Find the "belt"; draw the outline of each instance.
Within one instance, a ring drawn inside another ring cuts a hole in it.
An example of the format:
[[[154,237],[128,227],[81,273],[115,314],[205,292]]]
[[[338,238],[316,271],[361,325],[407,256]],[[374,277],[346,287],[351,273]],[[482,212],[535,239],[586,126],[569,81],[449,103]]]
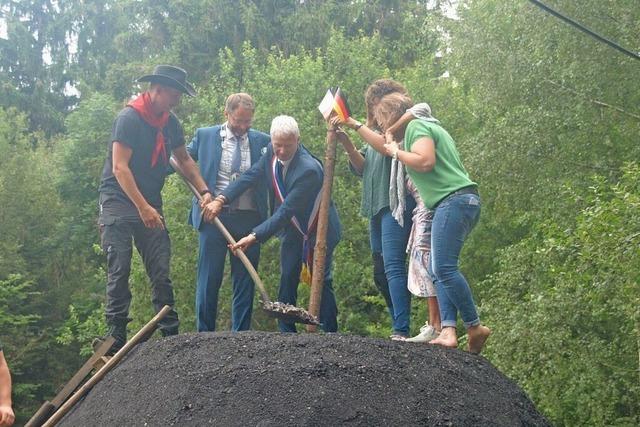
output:
[[[467,186],[450,193],[438,201],[434,206],[432,210],[434,210],[443,202],[447,199],[454,196],[461,195],[470,194],[474,194],[479,196],[479,194],[475,185],[471,185],[473,186]]]

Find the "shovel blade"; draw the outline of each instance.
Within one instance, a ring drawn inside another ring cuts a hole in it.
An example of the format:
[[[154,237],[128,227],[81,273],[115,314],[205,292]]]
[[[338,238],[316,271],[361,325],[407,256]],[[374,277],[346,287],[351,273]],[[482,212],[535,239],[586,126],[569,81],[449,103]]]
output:
[[[305,324],[314,325],[319,325],[318,319],[307,311],[301,308],[288,304],[277,301],[270,301],[263,304],[262,308],[271,316],[285,321]]]

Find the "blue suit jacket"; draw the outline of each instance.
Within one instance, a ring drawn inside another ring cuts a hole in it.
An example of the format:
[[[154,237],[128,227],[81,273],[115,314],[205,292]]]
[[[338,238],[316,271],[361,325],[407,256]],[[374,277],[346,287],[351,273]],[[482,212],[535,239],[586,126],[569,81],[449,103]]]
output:
[[[210,127],[200,128],[196,130],[195,135],[191,142],[187,147],[188,152],[195,161],[199,163],[200,172],[209,189],[214,189],[216,184],[222,152],[222,149],[220,133],[221,125],[217,125]],[[266,148],[270,141],[269,135],[252,129],[248,130],[248,138],[250,146],[250,158],[252,166],[259,161]],[[255,187],[254,196],[254,201],[259,213],[264,220],[268,217],[267,198],[265,183],[257,183]],[[199,229],[201,225],[201,211],[197,200],[194,196],[192,203],[192,207],[189,215],[189,222],[194,228]]]
[[[291,219],[294,215],[302,224],[307,224],[313,204],[322,187],[324,173],[320,161],[314,157],[301,144],[289,165],[284,181],[287,194],[282,204],[275,206],[275,194],[273,186],[273,173],[271,164],[274,153],[270,143],[266,152],[258,162],[225,189],[222,193],[228,200],[233,200],[238,197],[248,188],[253,187],[258,192],[258,186],[266,183],[271,207],[275,207],[271,217],[253,229],[259,242],[263,242],[277,233],[282,233],[286,236],[301,236],[299,231],[291,224]],[[330,207],[327,240],[328,246],[335,246],[340,239],[341,227],[337,212],[332,202]]]

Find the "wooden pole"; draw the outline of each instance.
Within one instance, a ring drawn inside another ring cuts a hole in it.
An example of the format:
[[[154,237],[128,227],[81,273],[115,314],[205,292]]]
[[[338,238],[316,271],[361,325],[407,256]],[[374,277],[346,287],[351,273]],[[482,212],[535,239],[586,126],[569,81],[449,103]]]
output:
[[[112,346],[115,341],[115,337],[108,336],[89,359],[68,382],[52,401],[45,401],[38,411],[34,415],[25,425],[25,427],[39,427],[69,398],[82,382],[91,372],[94,368],[96,364],[106,353]]]
[[[142,340],[147,337],[156,329],[157,325],[171,310],[171,306],[165,305],[155,317],[150,321],[133,337],[99,370],[63,404],[42,427],[51,427],[57,424],[76,403],[96,384],[135,346]]]
[[[322,290],[324,283],[326,252],[327,248],[326,238],[329,224],[329,212],[335,166],[336,154],[336,134],[335,130],[328,130],[327,133],[323,183],[321,191],[322,193],[318,216],[318,221],[315,244],[310,298],[308,311],[319,319],[319,314],[322,294]],[[317,326],[315,325],[307,325],[308,332],[317,332]]]

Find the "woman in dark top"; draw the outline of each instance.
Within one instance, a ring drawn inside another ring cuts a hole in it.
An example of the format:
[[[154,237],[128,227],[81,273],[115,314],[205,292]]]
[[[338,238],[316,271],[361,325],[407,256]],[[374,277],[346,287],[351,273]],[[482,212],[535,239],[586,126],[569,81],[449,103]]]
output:
[[[369,86],[365,94],[367,110],[367,121],[363,124],[351,117],[344,121],[335,116],[331,121],[334,125],[341,125],[353,129],[367,144],[359,151],[344,133],[338,133],[338,138],[348,155],[352,171],[363,178],[363,190],[360,214],[369,219],[370,241],[374,271],[374,282],[384,297],[392,320],[393,331],[390,338],[394,340],[403,340],[408,337],[410,330],[410,294],[407,288],[406,247],[411,227],[411,213],[415,204],[412,197],[408,194],[401,202],[406,209],[395,218],[390,203],[389,192],[392,160],[384,153],[384,137],[373,115],[373,110],[383,96],[390,93],[406,93],[406,89],[399,83],[389,79],[382,79],[376,81]]]

